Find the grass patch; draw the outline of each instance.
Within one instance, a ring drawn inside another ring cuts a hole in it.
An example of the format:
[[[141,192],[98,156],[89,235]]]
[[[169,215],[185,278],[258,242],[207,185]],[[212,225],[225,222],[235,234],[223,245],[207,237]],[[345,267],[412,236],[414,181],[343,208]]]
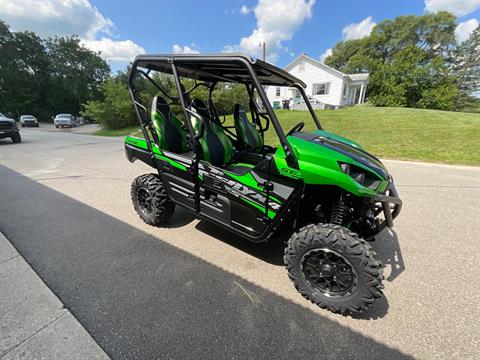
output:
[[[137,136],[142,133],[141,132],[139,128],[139,126],[131,126],[133,127],[129,127],[118,129],[101,129],[95,132],[93,135],[104,136],[120,137],[121,136],[132,135],[132,134]]]
[[[380,108],[364,106],[358,106],[335,110],[318,111],[317,115],[323,127],[327,130],[360,143],[366,150],[382,158],[458,164],[480,165],[480,114],[406,108]],[[280,111],[278,115],[284,129],[289,129],[301,121],[305,121],[307,130],[313,130],[314,126],[306,112]],[[274,133],[270,131],[266,138],[272,142],[276,137]]]
[[[335,110],[316,111],[317,115],[324,129],[358,142],[367,150],[379,157],[387,159],[396,159],[455,164],[480,165],[480,114],[405,108],[383,108],[364,106],[356,106]],[[305,122],[305,131],[310,131],[314,129],[314,124],[308,112],[281,110],[276,112],[285,133],[301,120]],[[265,135],[265,143],[277,146],[278,140],[272,126]],[[138,127],[119,130],[119,134],[106,135],[109,136],[119,136],[134,133],[141,136]],[[227,123],[233,123],[232,116],[227,116]],[[96,135],[100,135],[101,129]]]

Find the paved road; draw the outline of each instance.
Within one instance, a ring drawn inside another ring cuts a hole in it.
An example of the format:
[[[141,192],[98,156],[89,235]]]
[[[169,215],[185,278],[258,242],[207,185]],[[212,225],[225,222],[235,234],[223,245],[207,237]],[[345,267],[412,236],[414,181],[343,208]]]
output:
[[[108,360],[108,357],[87,332],[72,315],[19,254],[0,231],[0,360],[22,359],[33,359]]]
[[[480,168],[387,161],[405,205],[393,233],[386,233],[374,244],[386,265],[385,298],[372,309],[369,317],[358,318],[344,317],[328,313],[306,302],[293,288],[281,263],[282,245],[277,243],[258,245],[249,243],[211,225],[194,219],[183,211],[177,211],[169,228],[159,229],[147,226],[138,219],[130,204],[129,187],[134,176],[151,171],[139,162],[131,165],[124,159],[122,140],[25,128],[22,145],[0,140],[0,228],[32,266],[107,353],[114,358],[277,358],[386,359],[421,358],[426,359],[477,358],[480,351],[480,285],[478,280],[480,213]]]

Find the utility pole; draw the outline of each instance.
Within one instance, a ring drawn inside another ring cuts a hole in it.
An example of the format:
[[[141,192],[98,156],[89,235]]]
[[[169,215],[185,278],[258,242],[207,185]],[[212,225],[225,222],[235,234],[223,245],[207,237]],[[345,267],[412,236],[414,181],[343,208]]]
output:
[[[266,55],[266,43],[264,42],[260,42],[259,45],[259,47],[262,47],[263,54],[263,58],[262,58],[265,63]]]

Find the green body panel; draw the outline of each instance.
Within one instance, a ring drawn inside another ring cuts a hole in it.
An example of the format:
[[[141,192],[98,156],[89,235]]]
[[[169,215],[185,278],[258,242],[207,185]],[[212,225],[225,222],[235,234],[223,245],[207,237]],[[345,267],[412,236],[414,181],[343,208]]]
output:
[[[234,180],[255,190],[265,195],[266,195],[262,187],[257,182],[250,172],[240,175],[234,173],[224,169],[223,172]],[[188,170],[184,165],[173,160],[163,155],[163,153],[156,144],[152,144],[152,150],[155,157],[164,161],[175,167],[184,171]],[[132,145],[138,148],[148,151],[147,143],[145,139],[143,139],[131,136],[126,136],[124,140],[126,144]],[[240,199],[244,201],[260,210],[260,211],[265,212],[265,207],[243,198]],[[270,195],[269,199],[279,204],[283,204],[283,201],[272,195]],[[269,209],[268,213],[268,217],[272,219],[276,216],[277,212],[273,210]],[[245,166],[253,168],[252,164],[238,163],[237,166]],[[199,175],[200,180],[203,180],[203,176]]]
[[[187,171],[187,169],[184,165],[169,158],[163,155],[163,153],[156,144],[152,144],[152,151],[155,157],[159,159],[167,162],[171,165],[175,167],[184,171]],[[124,140],[126,144],[132,145],[142,149],[148,151],[147,143],[145,139],[143,139],[131,136],[125,136]]]
[[[337,135],[323,130],[315,130],[313,133],[317,135],[326,137],[346,144],[361,149],[362,147],[361,145],[351,140]]]
[[[338,162],[343,162],[355,165],[372,173],[372,170],[348,156],[328,148],[294,136],[289,136],[287,139],[291,146],[296,156],[299,166],[299,170],[289,167],[286,161],[285,154],[280,146],[275,153],[275,163],[280,173],[294,179],[302,179],[305,184],[318,185],[335,185],[357,196],[372,196],[384,190],[389,183],[384,178],[376,190],[371,189],[361,185],[348,175],[343,173],[340,168]],[[346,139],[339,137],[331,139],[343,142],[347,144],[351,143],[356,144]],[[316,131],[315,134],[323,135],[327,132]]]
[[[347,174],[343,173],[338,162],[353,164],[369,172],[374,172],[370,168],[346,155],[329,148],[295,136],[288,136],[287,139],[292,148],[298,161],[299,166],[298,170],[288,166],[283,148],[279,147],[274,155],[275,164],[280,174],[293,180],[299,180],[310,185],[328,185],[337,186],[357,196],[373,196],[384,191],[388,185],[388,181],[383,178],[376,190],[371,189],[360,184]],[[265,195],[263,189],[250,172],[240,175],[225,169],[221,170],[232,179]],[[152,148],[155,157],[165,161],[175,167],[187,171],[185,166],[163,155],[163,152],[153,143]],[[349,140],[324,131],[316,130],[314,134],[326,137],[360,149],[358,144]],[[147,145],[144,139],[126,136],[125,143],[147,150]],[[255,203],[242,199],[260,210],[265,211],[264,207]],[[269,209],[268,218],[275,218],[276,212]],[[284,203],[274,196],[270,196],[271,200],[280,204]],[[253,167],[251,164],[240,164],[236,165]]]

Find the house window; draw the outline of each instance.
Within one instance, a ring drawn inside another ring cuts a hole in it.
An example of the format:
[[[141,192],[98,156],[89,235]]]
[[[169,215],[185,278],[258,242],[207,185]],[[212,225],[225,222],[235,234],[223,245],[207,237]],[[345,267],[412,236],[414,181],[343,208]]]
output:
[[[343,88],[343,96],[346,97],[347,95],[347,85],[345,84]]]
[[[300,72],[304,72],[305,70],[305,62],[303,61],[301,61],[298,66],[298,71]]]
[[[328,95],[329,93],[330,87],[330,83],[321,83],[317,84],[313,84],[312,91],[312,95]]]
[[[280,87],[277,87],[276,90],[276,97],[280,97],[280,91],[281,93]]]

